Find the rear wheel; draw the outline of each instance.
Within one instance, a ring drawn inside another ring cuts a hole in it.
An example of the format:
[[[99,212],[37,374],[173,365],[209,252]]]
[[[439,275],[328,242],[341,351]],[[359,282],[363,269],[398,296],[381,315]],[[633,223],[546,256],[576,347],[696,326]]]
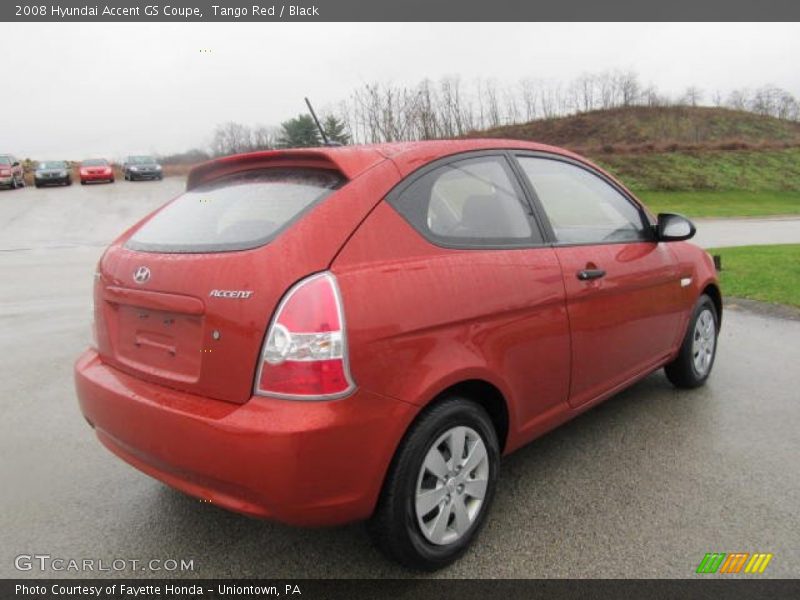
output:
[[[475,402],[455,396],[442,401],[423,414],[412,427],[398,450],[387,478],[375,513],[369,524],[370,531],[377,545],[387,556],[411,568],[433,570],[448,565],[464,553],[478,533],[489,510],[495,489],[499,464],[499,446],[495,430],[486,412]]]
[[[709,296],[702,294],[697,302],[684,339],[677,357],[665,367],[666,376],[675,387],[690,389],[703,385],[711,373],[716,355],[719,319],[715,305]]]

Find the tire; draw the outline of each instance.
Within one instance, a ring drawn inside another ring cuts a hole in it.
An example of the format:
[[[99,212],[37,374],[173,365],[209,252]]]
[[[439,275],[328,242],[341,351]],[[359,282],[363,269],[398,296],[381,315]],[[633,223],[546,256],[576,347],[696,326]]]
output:
[[[81,185],[86,185],[86,181],[82,180],[80,182]]]
[[[677,357],[664,368],[666,376],[674,386],[684,389],[692,389],[704,385],[712,370],[716,355],[719,327],[719,319],[715,305],[709,296],[702,294],[698,300],[693,311],[686,333]]]
[[[467,549],[478,534],[490,509],[495,490],[499,466],[499,446],[494,426],[483,408],[471,400],[454,396],[439,402],[422,414],[409,430],[397,450],[382,490],[375,513],[367,525],[375,543],[385,555],[409,568],[430,571],[444,567],[459,558]],[[454,443],[463,449],[458,471],[453,467],[451,449]],[[429,465],[441,470],[442,477],[435,476]],[[480,447],[484,450],[482,460],[472,460],[481,456]],[[417,510],[418,500],[423,498],[421,509]]]
[[[67,179],[65,183],[66,186],[70,186],[72,185],[72,181],[71,179]]]

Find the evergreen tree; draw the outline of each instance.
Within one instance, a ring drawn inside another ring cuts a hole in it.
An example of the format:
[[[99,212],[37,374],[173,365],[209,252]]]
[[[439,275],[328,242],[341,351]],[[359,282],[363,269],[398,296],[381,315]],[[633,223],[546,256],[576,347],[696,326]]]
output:
[[[333,142],[345,145],[350,142],[350,138],[346,131],[346,127],[344,122],[333,115],[328,115],[324,120],[322,125],[329,142]]]
[[[300,115],[297,117],[286,121],[281,124],[281,129],[278,141],[278,146],[284,148],[315,147],[321,145],[321,139],[316,125],[313,119],[310,115]]]

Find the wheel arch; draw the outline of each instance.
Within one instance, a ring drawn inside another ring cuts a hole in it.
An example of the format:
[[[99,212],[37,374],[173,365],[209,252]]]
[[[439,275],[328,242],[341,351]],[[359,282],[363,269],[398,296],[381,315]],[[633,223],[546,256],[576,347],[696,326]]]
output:
[[[487,412],[496,432],[501,454],[505,449],[510,429],[511,416],[506,396],[497,385],[485,379],[477,377],[465,379],[449,384],[432,395],[409,426],[408,431],[420,417],[438,403],[452,396],[459,396],[477,403]]]
[[[718,321],[718,328],[721,328],[723,312],[723,305],[721,291],[718,285],[712,282],[707,284],[702,290],[702,294],[709,296],[714,304],[717,313]]]

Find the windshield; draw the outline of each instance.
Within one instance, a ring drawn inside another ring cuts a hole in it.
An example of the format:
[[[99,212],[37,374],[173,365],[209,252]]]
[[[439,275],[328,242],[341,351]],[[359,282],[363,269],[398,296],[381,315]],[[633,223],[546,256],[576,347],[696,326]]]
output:
[[[8,156],[0,156],[0,164],[5,165],[11,165],[12,163],[11,158]]]
[[[60,169],[64,169],[68,168],[67,163],[63,161],[47,161],[38,163],[38,170]]]
[[[135,165],[152,164],[156,164],[156,160],[152,157],[146,156],[133,156],[129,157],[127,163]]]
[[[186,192],[169,204],[141,227],[128,241],[127,247],[141,251],[185,253],[230,251],[254,248],[266,244],[315,203],[327,196],[345,181],[341,176],[329,171],[310,169],[267,169],[242,172],[220,179]]]
[[[82,162],[82,166],[90,167],[97,166],[107,166],[108,162],[104,159],[89,159]]]

